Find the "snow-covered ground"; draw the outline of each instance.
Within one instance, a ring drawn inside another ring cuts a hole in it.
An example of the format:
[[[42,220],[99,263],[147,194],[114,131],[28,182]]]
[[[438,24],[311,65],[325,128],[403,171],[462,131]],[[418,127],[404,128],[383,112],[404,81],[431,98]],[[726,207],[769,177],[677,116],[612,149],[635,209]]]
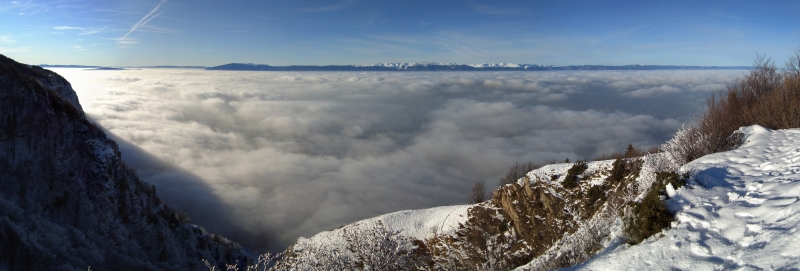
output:
[[[575,164],[571,163],[558,163],[543,166],[526,174],[532,182],[541,181],[548,182],[552,182],[560,184],[565,178],[568,171]],[[581,182],[581,185],[589,187],[596,185],[602,185],[607,176],[608,172],[613,166],[614,160],[604,160],[598,161],[588,162],[584,174],[590,177],[586,180]],[[523,179],[519,179],[516,184],[524,185]],[[549,179],[554,175],[560,176],[554,180]]]
[[[458,227],[460,223],[465,223],[468,217],[468,210],[472,205],[457,205],[453,206],[445,206],[416,210],[407,210],[395,212],[359,221],[334,230],[319,233],[309,238],[301,238],[298,240],[295,248],[303,248],[308,246],[315,247],[321,247],[340,246],[343,248],[346,243],[342,234],[342,230],[350,230],[363,231],[374,228],[378,222],[382,223],[385,228],[390,231],[399,231],[400,235],[418,240],[423,240],[441,234],[453,234]]]
[[[674,269],[697,270],[762,270],[795,270],[800,267],[800,163],[800,129],[784,130],[768,130],[758,126],[740,128],[745,134],[745,144],[736,150],[708,155],[687,164],[680,169],[694,173],[695,181],[690,183],[691,187],[682,187],[667,203],[671,210],[677,212],[677,220],[671,229],[662,232],[635,246],[621,245],[611,246],[593,259],[571,269],[592,270],[663,270]]]

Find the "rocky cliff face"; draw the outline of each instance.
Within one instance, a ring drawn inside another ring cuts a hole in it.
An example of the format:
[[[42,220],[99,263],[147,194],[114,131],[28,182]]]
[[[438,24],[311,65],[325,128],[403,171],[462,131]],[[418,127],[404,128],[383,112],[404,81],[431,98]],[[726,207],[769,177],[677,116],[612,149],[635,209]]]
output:
[[[86,118],[69,83],[57,74],[39,67],[20,64],[0,54],[0,270],[85,270],[90,266],[95,270],[198,270],[204,258],[216,264],[246,259],[239,246],[190,223],[185,215],[172,209],[160,200],[153,186],[139,180],[135,171],[123,162],[116,143],[106,137],[102,130]]]
[[[652,169],[642,170],[645,157],[572,164],[568,163],[548,165],[532,171],[516,182],[499,188],[494,192],[491,200],[469,206],[453,206],[448,208],[465,211],[456,215],[442,207],[423,210],[403,211],[361,221],[299,241],[285,252],[284,260],[291,264],[300,263],[304,266],[318,266],[322,263],[339,262],[355,262],[357,267],[360,260],[375,253],[365,253],[346,236],[356,236],[375,244],[396,244],[392,247],[406,247],[401,250],[392,250],[392,255],[410,255],[402,270],[508,270],[519,268],[526,270],[546,270],[575,265],[588,259],[602,249],[612,233],[615,223],[618,229],[623,208],[640,194],[640,188],[647,190],[641,176],[653,174]],[[404,237],[390,240],[370,233],[382,228],[374,225],[383,225],[393,233]],[[438,212],[440,215],[426,216],[426,212]],[[419,232],[424,228],[431,228],[427,234]]]
[[[487,270],[509,270],[530,262],[556,247],[569,248],[570,252],[562,249],[555,258],[551,256],[539,266],[546,269],[571,266],[578,256],[589,255],[596,251],[604,233],[588,229],[595,224],[609,222],[600,218],[617,215],[608,205],[621,205],[625,200],[621,199],[623,188],[630,186],[637,173],[636,163],[633,159],[619,162],[629,164],[629,169],[620,176],[613,177],[614,160],[587,163],[583,168],[577,164],[555,164],[536,169],[516,183],[503,186],[494,192],[491,201],[476,205],[470,209],[468,219],[454,235],[435,238],[427,245],[435,251],[433,257],[439,265],[434,269]],[[587,236],[586,241],[598,242],[575,244],[568,237],[576,234],[577,230],[594,231],[595,236]],[[457,250],[457,254],[447,250]]]

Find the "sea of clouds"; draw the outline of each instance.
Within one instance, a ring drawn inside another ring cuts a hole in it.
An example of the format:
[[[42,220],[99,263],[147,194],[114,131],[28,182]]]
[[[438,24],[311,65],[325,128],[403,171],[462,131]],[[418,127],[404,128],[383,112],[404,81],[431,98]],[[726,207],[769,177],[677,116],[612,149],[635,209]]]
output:
[[[280,72],[210,71],[195,69],[152,69],[109,71],[74,69],[53,69],[71,82],[88,116],[100,124],[119,140],[125,159],[139,171],[143,179],[156,185],[160,196],[169,204],[186,211],[196,223],[254,248],[282,249],[300,236],[311,236],[358,220],[398,210],[467,203],[472,185],[483,180],[493,191],[498,180],[513,163],[585,159],[623,150],[630,143],[644,148],[660,144],[705,107],[705,97],[748,71],[585,71],[561,72]]]

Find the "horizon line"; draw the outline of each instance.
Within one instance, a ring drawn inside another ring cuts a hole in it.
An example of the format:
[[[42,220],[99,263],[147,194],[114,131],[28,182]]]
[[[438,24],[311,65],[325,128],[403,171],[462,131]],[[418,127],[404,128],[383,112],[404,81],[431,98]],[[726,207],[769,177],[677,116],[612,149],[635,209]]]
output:
[[[697,68],[750,68],[754,66],[750,65],[688,65],[684,64],[680,65],[670,64],[627,64],[621,65],[587,64],[555,65],[545,65],[539,64],[500,62],[475,64],[467,63],[435,62],[384,62],[372,64],[303,64],[275,65],[254,63],[236,62],[232,62],[224,64],[211,66],[207,65],[172,65],[168,64],[162,65],[94,65],[68,64],[48,64],[44,63],[35,65],[40,67],[69,68],[167,68],[171,67],[180,68],[209,68],[222,67],[228,65],[242,65],[279,68],[288,67],[348,67],[371,68],[383,67],[392,68],[422,66],[468,66],[477,68],[498,69],[533,67],[560,68],[567,67],[674,67]]]

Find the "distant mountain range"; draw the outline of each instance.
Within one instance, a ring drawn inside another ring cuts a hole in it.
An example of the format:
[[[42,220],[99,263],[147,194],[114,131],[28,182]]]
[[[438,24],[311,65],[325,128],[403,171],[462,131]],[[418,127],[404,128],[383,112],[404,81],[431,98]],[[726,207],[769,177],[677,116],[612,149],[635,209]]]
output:
[[[671,65],[640,65],[640,64],[616,66],[602,65],[578,65],[562,66],[527,64],[502,63],[480,64],[436,63],[383,63],[371,65],[327,65],[323,66],[307,65],[274,66],[262,64],[244,63],[230,63],[228,64],[206,68],[206,70],[229,70],[252,71],[528,71],[573,70],[717,70],[748,69],[752,67],[748,66],[693,66]]]
[[[528,64],[502,63],[469,64],[453,63],[421,62],[423,63],[382,63],[370,65],[301,65],[275,66],[263,64],[245,63],[231,63],[212,67],[198,66],[173,66],[169,65],[153,66],[125,66],[115,67],[84,65],[64,65],[42,64],[38,66],[46,68],[81,68],[107,70],[138,68],[188,68],[214,70],[259,71],[555,71],[578,70],[729,70],[748,69],[752,66],[696,66],[674,65],[646,65],[638,64],[614,66],[610,65],[573,65],[563,66]]]
[[[105,66],[83,65],[68,65],[46,64],[37,65],[44,68],[86,68],[90,69],[111,70],[119,70],[131,68],[208,68],[205,66],[179,66],[169,65],[147,66],[127,66],[113,67]]]

